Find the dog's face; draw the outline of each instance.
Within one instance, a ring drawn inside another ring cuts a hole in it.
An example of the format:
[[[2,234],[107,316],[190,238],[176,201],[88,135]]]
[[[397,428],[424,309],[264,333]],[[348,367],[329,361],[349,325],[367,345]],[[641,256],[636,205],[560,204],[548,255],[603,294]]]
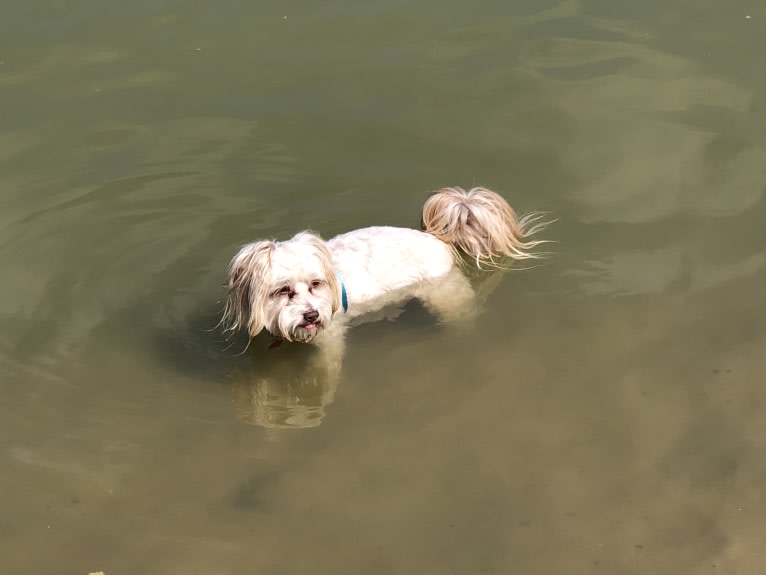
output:
[[[262,241],[244,246],[232,260],[229,273],[229,296],[224,317],[229,329],[233,331],[245,326],[252,338],[264,329],[276,337],[284,340],[308,342],[329,325],[340,304],[340,286],[332,268],[331,255],[325,244],[318,236],[308,233],[302,233],[285,242]]]

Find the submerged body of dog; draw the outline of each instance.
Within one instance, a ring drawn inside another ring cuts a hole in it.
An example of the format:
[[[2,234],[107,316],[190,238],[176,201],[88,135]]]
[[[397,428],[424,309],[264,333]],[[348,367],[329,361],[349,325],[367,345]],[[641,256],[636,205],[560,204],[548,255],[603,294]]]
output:
[[[520,218],[501,196],[485,188],[445,188],[431,194],[423,208],[421,230],[381,226],[354,230],[325,241],[311,232],[302,232],[283,242],[266,240],[244,245],[232,260],[229,269],[228,298],[222,321],[227,331],[246,329],[251,338],[265,329],[280,341],[313,342],[339,359],[343,346],[344,332],[350,325],[371,317],[388,306],[416,298],[442,320],[450,320],[470,312],[475,302],[474,290],[460,268],[464,256],[474,261],[478,267],[498,267],[507,259],[528,259],[537,257],[531,250],[541,242],[529,238],[544,226],[537,213]]]

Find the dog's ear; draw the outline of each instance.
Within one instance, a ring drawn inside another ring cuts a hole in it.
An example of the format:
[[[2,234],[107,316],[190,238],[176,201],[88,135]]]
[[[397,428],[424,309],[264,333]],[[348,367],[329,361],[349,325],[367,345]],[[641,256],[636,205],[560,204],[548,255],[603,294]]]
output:
[[[254,337],[265,328],[265,305],[270,283],[271,257],[275,244],[271,241],[261,241],[243,246],[230,262],[228,280],[228,297],[221,322],[225,330],[231,332],[246,328],[250,337]]]
[[[324,264],[326,280],[331,293],[332,301],[331,310],[334,315],[342,305],[342,294],[341,285],[338,276],[333,268],[331,260],[327,260]]]
[[[315,253],[320,260],[323,268],[324,278],[330,289],[332,297],[332,310],[333,314],[341,307],[342,301],[341,286],[335,271],[331,253],[326,244],[318,234],[310,231],[304,231],[294,236],[293,240],[297,241],[312,247]]]

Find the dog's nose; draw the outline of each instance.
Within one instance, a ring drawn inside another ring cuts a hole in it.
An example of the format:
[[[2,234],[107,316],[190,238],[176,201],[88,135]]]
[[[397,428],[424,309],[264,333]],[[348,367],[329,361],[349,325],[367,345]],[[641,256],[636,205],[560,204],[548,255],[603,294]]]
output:
[[[319,312],[315,310],[310,310],[312,311],[305,312],[303,315],[305,321],[309,323],[315,323],[319,317]]]

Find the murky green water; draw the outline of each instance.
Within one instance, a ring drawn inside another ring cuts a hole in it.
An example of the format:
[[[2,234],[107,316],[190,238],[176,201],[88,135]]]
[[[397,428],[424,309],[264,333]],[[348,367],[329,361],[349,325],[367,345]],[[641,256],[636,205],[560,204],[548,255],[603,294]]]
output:
[[[0,27],[0,573],[145,574],[361,574],[766,573],[766,384],[766,201],[766,8],[757,2],[341,2],[44,1],[6,3]],[[548,232],[557,254],[540,268],[511,272],[495,290],[473,331],[454,334],[413,306],[395,320],[354,330],[337,389],[319,381],[300,383],[303,356],[288,348],[266,353],[262,342],[243,356],[214,332],[228,260],[241,243],[311,227],[326,236],[370,224],[417,225],[424,192],[439,186],[478,183],[498,189],[521,211],[548,210],[559,220]]]

